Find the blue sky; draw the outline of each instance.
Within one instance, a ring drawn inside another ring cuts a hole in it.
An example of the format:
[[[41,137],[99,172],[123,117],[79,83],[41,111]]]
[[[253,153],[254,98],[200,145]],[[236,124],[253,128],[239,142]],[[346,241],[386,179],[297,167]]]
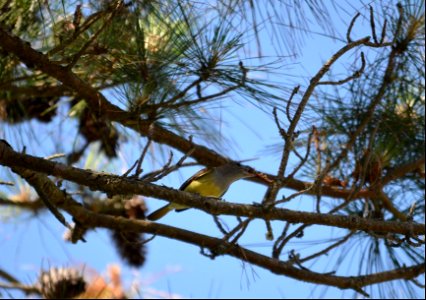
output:
[[[25,283],[33,282],[40,269],[52,266],[85,266],[104,274],[108,264],[122,264],[125,285],[129,286],[134,282],[140,283],[141,296],[148,297],[160,296],[162,292],[185,298],[304,298],[318,296],[325,290],[326,296],[334,298],[353,297],[354,293],[297,281],[287,277],[275,275],[268,271],[226,256],[212,260],[201,255],[199,248],[162,237],[157,237],[147,245],[148,251],[146,264],[140,269],[130,268],[123,264],[110,242],[107,231],[100,229],[89,233],[85,239],[89,242],[75,245],[65,243],[61,240],[65,228],[46,212],[32,218],[24,213],[17,219],[7,217],[13,214],[3,208],[0,217],[5,221],[0,228],[0,244],[2,256],[0,267],[14,274]],[[235,159],[257,158],[247,163],[261,171],[275,173],[279,164],[279,155],[265,154],[265,145],[272,145],[280,142],[279,134],[270,114],[260,112],[250,104],[227,104],[209,113],[226,122],[219,124],[225,137],[231,139],[236,146],[232,149],[221,149]],[[288,64],[284,64],[282,72],[288,76],[289,90],[299,83],[303,85],[343,43],[334,41],[324,36],[310,35],[304,42],[296,59],[284,49],[282,55],[288,55]],[[192,209],[181,213],[170,213],[160,222],[199,232],[220,236],[211,217],[200,211]],[[244,203],[261,202],[266,187],[240,180],[233,185],[224,197],[227,201]],[[265,240],[265,223],[256,220],[239,243],[249,249],[270,255],[272,242]],[[309,251],[316,248],[315,242],[323,238],[340,237],[340,230],[317,226],[315,230],[307,231],[305,237],[296,243],[291,243],[283,255],[285,259],[289,251],[294,248]],[[333,23],[342,36],[346,33],[347,23],[358,9],[367,16],[367,4],[371,2],[351,1],[351,6],[343,3],[347,12],[338,15],[331,10]],[[129,148],[124,150],[108,169],[122,174],[139,155],[139,149]],[[183,181],[202,167],[185,168],[179,173],[173,173],[158,183],[178,189]],[[315,203],[311,197],[298,197],[283,207],[299,210],[313,211]],[[333,71],[337,74],[346,74],[344,66],[351,64],[356,58],[349,54]],[[261,35],[263,55],[276,55],[271,42]],[[42,148],[27,146],[27,153],[38,156],[50,155],[48,147]],[[328,262],[308,266],[317,271],[333,271],[333,258]],[[361,19],[356,26],[358,37],[364,36],[369,22]],[[147,198],[147,204],[151,211],[158,208],[166,202]],[[10,130],[0,128],[0,138],[14,139]],[[283,224],[276,221],[273,232],[278,236]],[[348,263],[341,269],[353,274],[356,270]],[[4,168],[0,168],[0,179],[5,180],[8,176]],[[223,218],[229,226],[236,223],[232,218]],[[356,255],[356,248],[347,255]],[[292,191],[284,190],[287,195]],[[304,123],[305,128],[311,125]],[[194,142],[199,142],[195,136]]]

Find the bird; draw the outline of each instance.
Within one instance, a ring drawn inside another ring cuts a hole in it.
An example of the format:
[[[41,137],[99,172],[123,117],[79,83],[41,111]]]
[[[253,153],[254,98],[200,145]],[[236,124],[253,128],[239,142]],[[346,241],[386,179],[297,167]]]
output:
[[[265,180],[267,176],[259,174],[249,167],[242,166],[237,163],[228,163],[223,165],[211,168],[205,168],[197,172],[183,183],[179,189],[179,190],[197,194],[207,197],[221,198],[227,191],[232,183],[240,179],[244,178],[257,176]],[[147,220],[156,221],[164,216],[169,212],[173,210],[180,212],[190,208],[187,206],[171,202],[148,215]]]

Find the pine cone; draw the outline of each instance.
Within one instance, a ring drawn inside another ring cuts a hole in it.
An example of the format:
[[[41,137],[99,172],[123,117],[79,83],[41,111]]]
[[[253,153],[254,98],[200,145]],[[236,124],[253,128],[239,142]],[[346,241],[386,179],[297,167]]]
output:
[[[145,214],[147,210],[147,208],[143,198],[136,196],[131,199],[127,201],[126,201],[124,206],[126,211],[127,216],[131,219],[145,219]]]
[[[143,234],[136,232],[130,232],[112,231],[112,239],[114,242],[119,253],[123,260],[127,262],[130,266],[141,267],[144,263],[146,259],[146,251],[144,242],[143,238]]]
[[[381,178],[382,174],[383,165],[381,157],[374,152],[370,154],[370,150],[366,149],[363,155],[360,159],[356,161],[355,169],[352,175],[357,182],[365,174],[365,182],[373,185],[378,182]],[[367,164],[366,163],[367,157],[369,160]],[[366,168],[364,171],[364,167]]]
[[[116,130],[112,124],[101,118],[98,118],[95,116],[86,108],[80,117],[79,132],[85,137],[88,142],[99,141],[101,142],[101,150],[103,150],[107,156],[111,158],[117,156],[116,150],[118,146],[118,134]]]
[[[38,284],[41,292],[44,298],[49,299],[57,299],[72,298],[84,292],[86,288],[86,283],[84,279],[78,270],[73,269],[61,268],[51,268],[50,270],[41,272],[38,280]]]
[[[36,119],[42,122],[49,123],[56,114],[57,109],[56,104],[60,98],[56,97],[34,97],[36,98],[25,100],[26,101],[20,100],[13,101],[3,100],[0,101],[0,119],[6,122],[13,124],[23,122],[27,120]]]
[[[120,255],[124,261],[126,261],[129,265],[137,267],[141,267],[144,263],[146,259],[146,252],[143,235],[142,233],[132,232],[112,231],[112,238]],[[145,213],[147,209],[143,198],[135,196],[131,199],[126,201],[124,205],[123,217],[127,217],[130,219],[145,219]]]

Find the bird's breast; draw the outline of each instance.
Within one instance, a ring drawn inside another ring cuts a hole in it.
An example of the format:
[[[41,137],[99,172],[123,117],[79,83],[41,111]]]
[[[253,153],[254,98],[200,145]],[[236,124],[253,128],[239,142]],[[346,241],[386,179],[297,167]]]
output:
[[[193,181],[186,187],[184,191],[194,193],[196,193],[202,196],[209,197],[220,197],[226,192],[227,188],[220,185],[213,181],[209,180],[205,180],[199,179],[200,180],[195,180]]]

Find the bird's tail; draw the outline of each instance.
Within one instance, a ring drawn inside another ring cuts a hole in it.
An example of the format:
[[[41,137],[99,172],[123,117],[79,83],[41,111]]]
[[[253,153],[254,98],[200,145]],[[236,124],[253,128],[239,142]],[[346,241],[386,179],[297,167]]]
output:
[[[169,212],[174,209],[170,204],[168,204],[155,211],[149,215],[147,217],[148,220],[155,221],[161,218],[167,214]]]

